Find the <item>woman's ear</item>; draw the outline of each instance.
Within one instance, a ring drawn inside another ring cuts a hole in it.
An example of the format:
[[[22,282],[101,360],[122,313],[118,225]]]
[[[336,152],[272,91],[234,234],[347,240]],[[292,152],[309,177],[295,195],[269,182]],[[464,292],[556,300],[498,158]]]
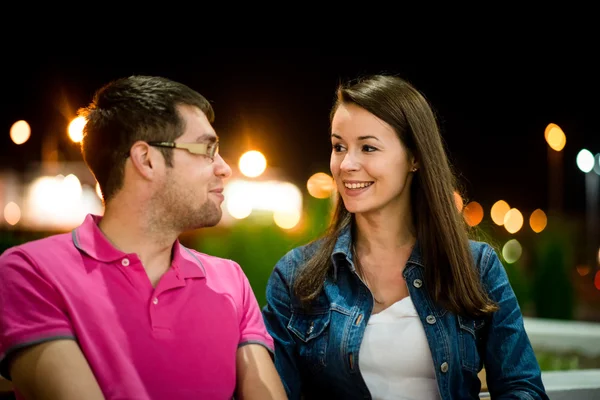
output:
[[[419,168],[419,164],[415,157],[413,155],[411,158],[411,162],[412,166],[411,168],[411,172],[416,172]]]

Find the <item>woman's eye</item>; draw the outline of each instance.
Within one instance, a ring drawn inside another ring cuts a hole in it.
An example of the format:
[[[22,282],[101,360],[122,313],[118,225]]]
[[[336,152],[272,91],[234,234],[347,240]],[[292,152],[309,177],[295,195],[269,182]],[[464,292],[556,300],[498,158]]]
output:
[[[372,152],[377,150],[378,149],[374,147],[369,145],[364,145],[363,147],[363,151],[368,152]]]

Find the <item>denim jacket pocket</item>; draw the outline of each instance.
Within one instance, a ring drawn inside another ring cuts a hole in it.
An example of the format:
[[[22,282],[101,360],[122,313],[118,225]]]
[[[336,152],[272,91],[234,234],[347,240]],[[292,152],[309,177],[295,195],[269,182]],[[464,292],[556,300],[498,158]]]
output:
[[[458,315],[459,331],[459,343],[461,363],[463,368],[474,373],[478,373],[481,368],[481,358],[479,354],[478,337],[478,333],[483,326],[483,322],[465,318]]]
[[[293,311],[287,328],[299,339],[298,346],[300,358],[306,362],[308,367],[312,372],[316,372],[320,370],[325,366],[330,318],[330,310],[325,310],[321,312],[305,313]]]

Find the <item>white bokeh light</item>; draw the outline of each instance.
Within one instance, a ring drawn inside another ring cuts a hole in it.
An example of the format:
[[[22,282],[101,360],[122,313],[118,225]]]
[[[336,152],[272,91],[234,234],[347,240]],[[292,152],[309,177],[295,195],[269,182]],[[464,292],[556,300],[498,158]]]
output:
[[[593,169],[594,165],[594,156],[590,151],[586,149],[582,149],[578,154],[576,160],[577,165],[580,170],[585,173],[589,172]]]
[[[239,168],[242,174],[248,177],[256,177],[261,175],[265,171],[267,162],[265,157],[261,152],[253,150],[245,153],[240,157],[239,164]]]

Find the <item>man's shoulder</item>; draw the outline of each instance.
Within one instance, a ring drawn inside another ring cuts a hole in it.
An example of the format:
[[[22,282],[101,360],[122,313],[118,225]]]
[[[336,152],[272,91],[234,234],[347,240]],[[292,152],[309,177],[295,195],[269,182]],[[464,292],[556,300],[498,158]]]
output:
[[[205,270],[205,274],[213,273],[220,274],[243,271],[242,270],[241,266],[234,260],[201,252],[192,248],[184,247],[185,251],[192,255],[194,259],[198,261]]]
[[[23,257],[37,259],[43,259],[46,257],[53,257],[57,252],[64,251],[77,251],[73,243],[71,233],[61,233],[25,242],[6,249],[0,256],[0,265],[5,260],[12,257]]]

